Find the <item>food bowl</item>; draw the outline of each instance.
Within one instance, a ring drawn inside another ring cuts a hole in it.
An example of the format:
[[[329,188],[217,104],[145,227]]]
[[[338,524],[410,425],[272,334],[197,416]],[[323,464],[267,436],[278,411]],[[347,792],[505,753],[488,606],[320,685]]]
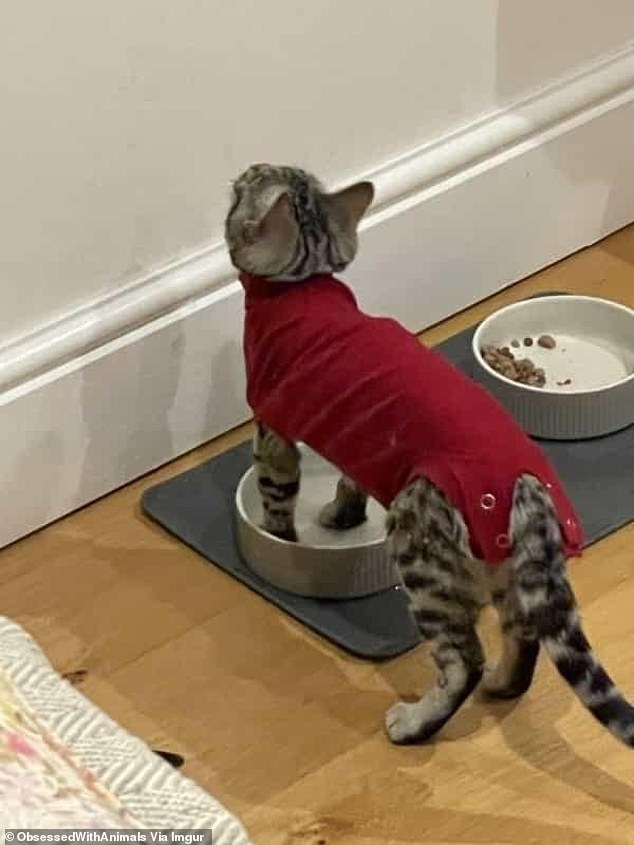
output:
[[[476,376],[512,414],[528,434],[545,439],[572,440],[601,436],[620,430],[634,423],[634,310],[612,301],[587,296],[554,295],[535,298],[510,305],[493,313],[477,327],[472,342],[472,350],[478,366]],[[545,372],[546,381],[543,387],[521,384],[494,370],[484,359],[481,350],[488,345],[509,348],[517,358],[528,357]],[[555,348],[544,348],[536,342],[545,334],[555,340]],[[528,337],[532,342],[530,346],[524,344]]]
[[[303,596],[324,599],[346,599],[360,597],[388,589],[399,583],[395,568],[389,563],[385,548],[385,511],[376,501],[368,499],[367,520],[360,526],[344,531],[326,529],[317,522],[321,506],[332,500],[340,473],[307,446],[300,444],[302,474],[295,519],[298,542],[289,542],[270,535],[261,528],[263,512],[254,469],[250,469],[243,475],[236,492],[237,530],[238,547],[247,565],[262,578],[280,589]]]

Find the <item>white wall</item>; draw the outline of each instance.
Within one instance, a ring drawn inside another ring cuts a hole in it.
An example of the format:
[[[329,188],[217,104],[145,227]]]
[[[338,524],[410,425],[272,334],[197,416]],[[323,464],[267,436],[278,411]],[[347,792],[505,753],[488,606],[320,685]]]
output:
[[[242,293],[221,243],[229,180],[254,160],[296,163],[315,171],[330,185],[368,174],[377,184],[377,200],[362,234],[360,255],[346,275],[365,308],[401,319],[410,329],[421,329],[634,220],[634,0],[324,0],[307,4],[292,0],[139,0],[26,2],[6,5],[0,29],[0,165],[0,487],[3,497],[0,547],[64,515],[247,419],[242,350]]]
[[[96,3],[77,0],[37,3],[27,1],[6,6],[0,36],[0,88],[2,105],[0,219],[2,226],[0,344],[118,289],[154,267],[220,240],[228,180],[247,164],[261,160],[296,162],[315,170],[329,183],[365,172],[523,96],[625,45],[634,35],[633,0],[500,0],[323,0],[309,4],[290,0],[163,0],[124,0]]]

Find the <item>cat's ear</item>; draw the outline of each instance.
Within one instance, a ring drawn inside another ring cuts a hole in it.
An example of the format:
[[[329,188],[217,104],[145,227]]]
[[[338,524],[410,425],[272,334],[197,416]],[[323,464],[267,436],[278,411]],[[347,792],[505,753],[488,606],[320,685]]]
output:
[[[362,181],[337,192],[329,195],[329,200],[344,210],[349,221],[355,228],[371,204],[374,198],[374,187],[372,183],[368,181]]]
[[[289,197],[286,192],[282,192],[269,204],[262,210],[259,219],[246,219],[243,224],[243,237],[246,242],[252,244],[281,236],[288,236],[293,229],[294,219]]]
[[[260,223],[261,233],[263,237],[285,235],[294,230],[295,220],[290,198],[287,192],[283,192],[277,197],[263,217]]]

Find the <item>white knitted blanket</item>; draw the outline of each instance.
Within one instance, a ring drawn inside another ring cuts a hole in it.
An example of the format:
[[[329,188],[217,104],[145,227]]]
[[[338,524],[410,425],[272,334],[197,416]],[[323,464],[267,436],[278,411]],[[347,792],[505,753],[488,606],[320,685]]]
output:
[[[211,829],[213,845],[250,845],[250,839],[239,820],[211,796],[159,757],[143,742],[123,729],[56,672],[40,648],[24,629],[6,617],[0,616],[0,744],[5,751],[0,755],[0,784],[23,784],[22,794],[12,787],[10,800],[0,801],[0,828],[54,826],[37,822],[59,819],[87,819],[86,827],[133,827],[173,829]],[[56,803],[62,791],[67,798],[66,804]]]

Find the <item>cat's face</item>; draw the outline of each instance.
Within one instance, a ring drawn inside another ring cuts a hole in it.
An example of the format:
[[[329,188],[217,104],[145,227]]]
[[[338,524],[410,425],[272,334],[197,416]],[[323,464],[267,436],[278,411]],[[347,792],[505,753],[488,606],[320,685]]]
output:
[[[225,222],[225,237],[232,261],[236,268],[274,280],[287,281],[300,280],[319,273],[338,273],[353,260],[357,249],[357,227],[375,194],[370,182],[361,182],[336,193],[327,193],[315,177],[298,168],[258,164],[250,167],[234,181],[232,203]]]

